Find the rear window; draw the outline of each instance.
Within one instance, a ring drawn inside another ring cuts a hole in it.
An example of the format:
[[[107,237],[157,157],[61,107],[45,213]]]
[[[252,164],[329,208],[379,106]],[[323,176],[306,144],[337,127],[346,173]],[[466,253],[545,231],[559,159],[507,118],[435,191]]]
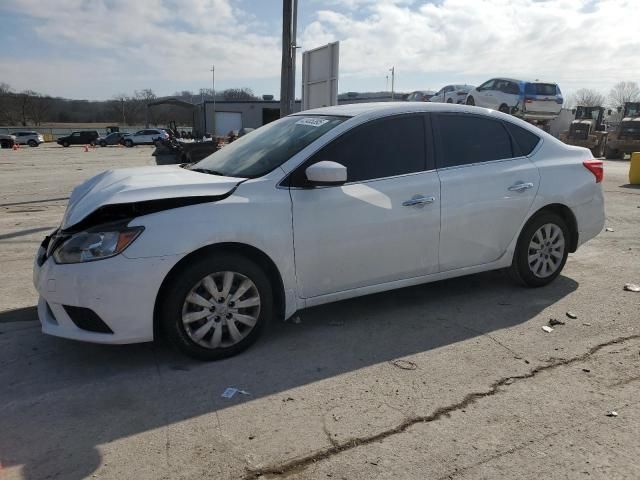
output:
[[[530,95],[553,96],[557,95],[557,88],[556,84],[542,83],[527,83],[525,89],[525,93]]]
[[[524,156],[529,155],[534,149],[540,140],[538,136],[531,132],[509,122],[504,122],[507,129],[514,139],[516,149],[519,149],[519,153]]]

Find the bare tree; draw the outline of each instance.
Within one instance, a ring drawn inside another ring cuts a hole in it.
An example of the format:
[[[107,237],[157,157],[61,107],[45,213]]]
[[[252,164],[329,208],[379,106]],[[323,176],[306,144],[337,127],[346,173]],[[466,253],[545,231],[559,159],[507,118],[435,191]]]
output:
[[[245,88],[233,88],[227,89],[222,92],[223,97],[227,100],[256,100],[259,98],[254,95],[253,91],[249,88],[243,87]]]
[[[640,101],[640,89],[636,82],[629,81],[629,82],[622,81],[613,86],[609,94],[609,101],[612,107],[617,108],[622,108],[626,102]]]
[[[8,124],[12,123],[13,117],[14,99],[12,90],[9,84],[0,81],[0,123],[4,124]]]
[[[39,126],[45,118],[51,109],[52,103],[52,97],[42,95],[34,91],[30,97],[28,108],[28,114],[31,119],[36,126]]]
[[[572,102],[574,106],[603,106],[605,101],[605,96],[599,92],[591,89],[584,88],[580,89],[573,95]]]

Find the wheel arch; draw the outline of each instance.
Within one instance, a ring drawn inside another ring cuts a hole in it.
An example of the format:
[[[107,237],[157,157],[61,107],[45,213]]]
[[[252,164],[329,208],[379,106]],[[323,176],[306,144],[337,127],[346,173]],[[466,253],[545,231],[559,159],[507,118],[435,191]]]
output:
[[[246,244],[234,242],[224,242],[205,246],[193,251],[184,257],[174,265],[164,278],[156,296],[154,305],[153,322],[153,328],[154,338],[159,338],[160,333],[159,310],[160,302],[172,280],[192,261],[199,256],[206,255],[226,253],[232,253],[239,254],[255,262],[264,271],[272,285],[274,299],[275,313],[278,318],[284,318],[286,307],[286,302],[284,284],[281,274],[276,265],[270,257],[260,249]]]
[[[533,218],[542,213],[551,212],[560,216],[566,223],[570,233],[569,252],[573,253],[577,250],[579,235],[576,217],[571,209],[566,205],[558,203],[552,203],[544,206],[538,209],[534,214],[530,216],[525,225],[529,223]]]

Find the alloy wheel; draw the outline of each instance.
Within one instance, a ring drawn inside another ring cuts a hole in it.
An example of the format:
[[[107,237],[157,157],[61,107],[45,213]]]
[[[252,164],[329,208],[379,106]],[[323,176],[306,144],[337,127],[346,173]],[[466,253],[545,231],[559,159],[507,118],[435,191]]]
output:
[[[185,299],[182,310],[182,323],[185,331],[190,339],[200,346],[209,349],[227,348],[239,343],[250,333],[257,323],[260,314],[261,300],[257,287],[251,279],[237,272],[225,271],[211,274],[204,277],[190,290]]]
[[[530,241],[528,251],[528,264],[531,271],[537,278],[546,278],[554,274],[561,265],[564,256],[565,244],[565,240],[563,232],[559,226],[552,223],[548,223],[541,226],[533,235]]]

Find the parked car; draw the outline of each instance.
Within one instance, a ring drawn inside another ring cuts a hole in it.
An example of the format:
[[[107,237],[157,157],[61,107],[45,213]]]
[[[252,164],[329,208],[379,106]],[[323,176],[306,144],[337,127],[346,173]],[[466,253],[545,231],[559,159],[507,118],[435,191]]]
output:
[[[160,140],[164,140],[169,139],[169,134],[165,130],[159,129],[145,129],[129,135],[124,139],[124,145],[128,147],[133,147],[134,145],[153,144]]]
[[[14,135],[6,134],[0,134],[0,148],[12,148],[16,142],[16,138]]]
[[[44,143],[44,137],[39,133],[35,131],[20,131],[12,133],[16,138],[16,143],[23,145],[28,145],[31,147],[36,147],[43,143]]]
[[[96,145],[96,142],[99,137],[98,131],[93,130],[89,130],[85,131],[80,131],[72,132],[70,135],[58,138],[56,142],[64,147],[68,147],[71,145]]]
[[[434,95],[434,91],[414,91],[408,95],[406,101],[415,101],[424,102],[429,101],[430,98]]]
[[[102,147],[105,147],[111,145],[117,145],[119,144],[124,145],[125,138],[129,135],[122,132],[113,132],[103,137],[99,137],[95,142]]]
[[[447,85],[434,94],[429,100],[431,102],[465,104],[468,93],[475,87],[471,85]]]
[[[145,167],[107,171],[83,183],[72,192],[62,223],[40,246],[34,267],[34,283],[40,295],[38,311],[44,333],[79,340],[114,344],[150,341],[160,331],[185,353],[204,360],[231,356],[250,346],[271,319],[291,317],[297,310],[343,299],[505,267],[517,281],[533,288],[547,285],[560,274],[569,254],[601,231],[604,223],[603,166],[586,148],[567,145],[522,120],[495,111],[462,105],[400,102],[334,106],[297,113],[269,123],[194,164]]]
[[[472,105],[489,108],[512,114],[527,120],[534,120],[547,121],[557,117],[561,111],[563,99],[559,86],[555,83],[533,82],[504,78],[496,78],[488,81],[470,91],[466,100],[467,105]]]

